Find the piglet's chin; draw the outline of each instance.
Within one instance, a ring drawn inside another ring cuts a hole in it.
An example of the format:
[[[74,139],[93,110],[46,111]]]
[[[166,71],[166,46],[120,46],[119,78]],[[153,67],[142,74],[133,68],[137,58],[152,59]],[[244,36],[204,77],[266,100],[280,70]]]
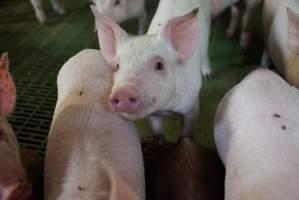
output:
[[[132,120],[137,120],[146,118],[149,115],[153,113],[151,112],[150,112],[147,110],[140,109],[139,111],[132,113],[121,113],[122,116],[127,119]]]

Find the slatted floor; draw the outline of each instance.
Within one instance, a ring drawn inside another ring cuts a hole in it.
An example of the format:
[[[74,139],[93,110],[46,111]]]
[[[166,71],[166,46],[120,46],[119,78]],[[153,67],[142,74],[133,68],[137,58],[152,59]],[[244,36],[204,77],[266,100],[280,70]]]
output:
[[[63,17],[57,16],[52,10],[48,2],[44,0],[45,8],[50,22],[45,26],[39,24],[35,18],[34,13],[29,0],[2,0],[0,4],[0,53],[8,50],[11,62],[11,70],[17,89],[17,102],[15,110],[10,119],[22,147],[34,150],[40,155],[44,154],[49,129],[56,100],[56,76],[61,66],[72,56],[84,48],[98,48],[97,39],[94,29],[94,19],[89,9],[88,0],[60,0],[68,13]],[[242,54],[238,46],[238,37],[228,40],[223,36],[227,25],[228,14],[220,17],[214,24],[211,38],[210,56],[214,72],[213,79],[204,82],[200,98],[200,116],[198,120],[197,134],[196,139],[201,143],[208,145],[213,145],[212,131],[213,127],[213,119],[216,107],[225,92],[244,77],[247,73],[253,69],[252,64],[259,64],[263,41],[260,27],[260,23],[256,23],[258,28],[255,32],[252,47],[247,54]],[[173,140],[178,136],[178,118],[170,117],[167,121],[167,138]],[[151,132],[145,121],[137,122],[140,132],[144,136]],[[147,6],[151,17],[155,11],[157,0],[147,0]],[[123,25],[131,33],[136,33],[136,22],[132,21]]]

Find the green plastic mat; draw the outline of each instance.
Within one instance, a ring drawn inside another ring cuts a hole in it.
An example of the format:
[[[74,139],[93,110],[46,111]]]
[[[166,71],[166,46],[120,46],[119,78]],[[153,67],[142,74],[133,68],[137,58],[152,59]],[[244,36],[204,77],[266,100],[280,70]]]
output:
[[[47,25],[40,25],[36,19],[29,0],[6,0],[0,2],[0,52],[8,51],[11,63],[10,67],[17,89],[17,103],[14,113],[10,119],[22,147],[36,151],[39,155],[44,155],[49,129],[56,100],[56,76],[61,66],[72,56],[84,48],[98,48],[97,38],[94,29],[94,20],[87,1],[81,0],[60,0],[68,13],[62,17],[55,14],[47,1],[43,1],[49,20]],[[232,86],[238,82],[250,71],[254,69],[253,65],[259,63],[263,42],[260,24],[256,22],[257,28],[254,33],[251,49],[245,54],[241,53],[238,43],[239,39],[238,35],[229,40],[224,37],[229,18],[228,12],[214,22],[211,38],[210,55],[213,71],[213,79],[204,82],[200,97],[200,115],[198,121],[196,140],[204,145],[213,145],[213,120],[216,107],[223,96]],[[177,117],[169,117],[166,121],[167,138],[174,141],[177,137],[180,123]],[[151,131],[145,121],[140,121],[138,125],[142,136],[149,135]],[[126,23],[123,27],[131,33],[137,33],[136,20]],[[147,8],[151,17],[154,13],[158,1],[147,0]]]

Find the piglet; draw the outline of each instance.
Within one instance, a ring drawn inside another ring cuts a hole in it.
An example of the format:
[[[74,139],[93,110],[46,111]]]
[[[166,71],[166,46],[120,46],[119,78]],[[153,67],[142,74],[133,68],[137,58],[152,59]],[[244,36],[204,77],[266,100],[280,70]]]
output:
[[[19,152],[19,148],[15,134],[12,128],[9,124],[7,120],[8,115],[12,113],[15,104],[16,96],[16,92],[15,87],[13,81],[9,72],[9,64],[8,53],[3,53],[0,62],[0,200],[25,200],[29,198],[31,194],[31,184],[27,182],[26,178],[26,174],[21,161]]]
[[[240,17],[242,17],[242,28],[241,33],[240,46],[243,51],[247,50],[250,44],[251,39],[251,35],[253,27],[253,23],[254,16],[259,5],[261,4],[262,0],[209,0],[210,4],[211,13],[214,18],[215,18],[221,14],[226,8],[230,8],[231,12],[231,19],[226,33],[228,37],[232,37],[235,33],[237,29]],[[235,4],[239,2],[245,4],[244,14],[242,16],[239,7]]]
[[[110,18],[115,21],[115,22],[120,23],[124,22],[133,18],[138,18],[139,27],[138,30],[139,34],[141,34],[145,32],[147,16],[147,13],[145,9],[145,0],[92,0],[93,4],[95,5],[98,12]]]
[[[182,135],[187,136],[192,135],[194,124],[196,121],[199,103],[198,98],[202,82],[201,71],[206,77],[211,73],[209,64],[208,51],[210,24],[209,3],[203,0],[197,1],[192,0],[184,1],[179,1],[175,4],[169,0],[161,0],[158,8],[147,34],[140,36],[130,36],[117,24],[99,13],[93,8],[96,19],[99,41],[104,57],[114,69],[113,87],[110,96],[110,106],[113,111],[120,113],[128,119],[138,119],[150,116],[154,133],[158,135],[163,133],[161,116],[174,112],[183,115],[183,128]]]
[[[210,4],[210,10],[212,18],[215,18],[222,14],[224,10],[228,9],[226,8],[231,8],[235,4],[241,0],[209,0]],[[233,18],[236,16],[230,16]]]
[[[42,0],[30,0],[31,3],[35,12],[36,17],[41,24],[45,24],[47,20],[47,18],[43,7]],[[64,9],[63,8],[60,4],[58,0],[49,0],[55,12],[61,15],[64,15],[65,13]]]
[[[299,89],[299,5],[298,1],[294,0],[286,0],[282,1],[278,0],[265,0],[264,5],[264,29],[266,41],[266,50],[263,59],[262,64],[269,66],[269,55],[277,68],[285,77],[290,84],[294,85]]]
[[[123,119],[118,114],[110,112],[108,104],[108,97],[112,84],[112,68],[106,64],[99,50],[83,50],[66,62],[61,69],[58,75],[58,98],[50,130],[45,161],[45,176],[44,178],[45,200],[118,200],[140,200],[145,198],[145,193],[144,170],[141,146],[138,135],[133,124]]]
[[[220,200],[224,198],[224,167],[215,149],[210,149],[199,145],[193,142],[190,138],[182,137],[175,143],[170,143],[158,137],[151,141],[145,142],[143,146],[144,152],[146,178],[147,188],[146,186],[147,199],[152,200],[164,200],[168,199],[175,200]]]
[[[258,69],[250,74],[240,83],[227,93],[221,102],[216,113],[214,133],[218,151],[226,169],[225,192],[225,200],[279,200],[283,199],[294,200],[299,200],[299,155],[299,90],[289,85],[280,77],[276,74],[266,69]]]

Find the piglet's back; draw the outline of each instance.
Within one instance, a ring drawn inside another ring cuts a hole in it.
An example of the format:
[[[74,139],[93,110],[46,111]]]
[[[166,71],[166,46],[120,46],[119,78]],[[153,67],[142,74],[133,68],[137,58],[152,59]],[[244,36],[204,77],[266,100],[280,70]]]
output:
[[[68,196],[69,187],[77,188],[75,190],[98,191],[105,188],[105,183],[98,180],[101,176],[100,167],[102,161],[107,160],[114,169],[139,197],[144,197],[144,191],[143,165],[142,161],[141,147],[137,133],[133,125],[110,111],[107,104],[108,95],[111,88],[112,70],[102,59],[100,51],[94,50],[84,50],[79,53],[68,61],[62,68],[58,76],[58,99],[52,123],[48,141],[48,145],[45,168],[45,200],[51,200],[56,199],[60,196]],[[84,196],[80,199],[96,199],[96,198],[88,196]],[[77,184],[73,186],[72,183]]]
[[[80,97],[87,98],[100,99],[108,93],[109,95],[110,91],[112,82],[112,67],[107,64],[102,56],[101,52],[97,50],[89,49],[85,49],[80,52],[76,55],[69,59],[63,66],[60,71],[58,75],[57,81],[58,89],[58,99],[56,109],[58,108],[61,101],[65,102],[65,98],[68,96],[74,95],[74,97]],[[81,98],[72,98],[77,100]],[[102,105],[104,105],[104,101]]]
[[[285,82],[282,78],[269,70],[263,69],[258,69],[250,74],[239,84],[226,94],[219,106],[216,114],[215,125],[215,139],[219,149],[221,149],[220,154],[225,163],[225,159],[227,152],[227,148],[231,142],[229,134],[240,133],[245,136],[255,137],[253,133],[259,132],[263,133],[268,132],[272,135],[266,135],[260,137],[272,138],[275,136],[281,139],[284,135],[288,134],[292,137],[298,137],[298,134],[290,134],[296,130],[299,130],[299,114],[298,110],[299,104],[299,91]],[[270,141],[268,138],[262,141]]]
[[[259,200],[294,199],[298,199],[299,195],[297,186],[299,183],[298,169],[299,163],[298,155],[299,149],[299,90],[291,86],[275,73],[265,69],[258,69],[250,74],[240,83],[231,90],[224,98],[218,108],[216,115],[214,133],[218,151],[226,168],[225,193],[225,199],[255,199]]]

